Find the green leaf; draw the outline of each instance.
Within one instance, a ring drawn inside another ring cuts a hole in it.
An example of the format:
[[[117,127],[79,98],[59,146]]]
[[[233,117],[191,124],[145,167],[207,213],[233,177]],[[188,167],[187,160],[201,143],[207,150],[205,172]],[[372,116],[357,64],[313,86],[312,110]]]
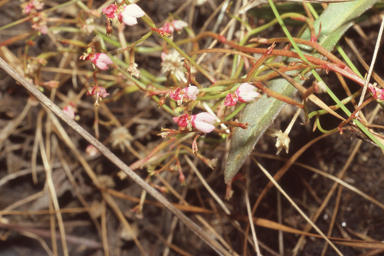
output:
[[[269,98],[265,95],[258,101],[246,106],[240,118],[240,122],[249,123],[248,129],[244,130],[239,128],[235,130],[231,140],[231,145],[227,162],[224,174],[226,184],[236,175],[246,159],[253,149],[258,141],[285,105],[285,103],[273,98]],[[373,5],[378,0],[361,0],[357,1],[331,4],[329,6],[315,23],[315,28],[319,29],[319,24],[321,21],[322,28],[321,35],[319,38],[320,44],[329,51],[333,50],[336,44],[347,29],[353,25],[353,21]],[[298,91],[284,79],[276,79],[268,82],[268,87],[277,92],[289,97],[293,97]],[[310,33],[307,29],[303,34],[301,38],[310,39]],[[298,80],[299,84],[304,82]],[[303,53],[310,54],[308,51]]]

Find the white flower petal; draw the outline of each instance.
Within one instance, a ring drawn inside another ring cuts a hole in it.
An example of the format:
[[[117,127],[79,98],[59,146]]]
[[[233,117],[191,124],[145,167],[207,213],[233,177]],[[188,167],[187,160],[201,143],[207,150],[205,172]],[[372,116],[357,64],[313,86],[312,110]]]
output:
[[[134,4],[129,4],[131,5],[126,6],[123,12],[123,16],[125,15],[137,18],[139,18],[145,15],[145,13],[138,5]]]
[[[136,18],[132,16],[123,16],[125,15],[121,16],[124,18],[122,20],[124,24],[131,26],[135,25],[139,22],[137,22],[137,18]]]

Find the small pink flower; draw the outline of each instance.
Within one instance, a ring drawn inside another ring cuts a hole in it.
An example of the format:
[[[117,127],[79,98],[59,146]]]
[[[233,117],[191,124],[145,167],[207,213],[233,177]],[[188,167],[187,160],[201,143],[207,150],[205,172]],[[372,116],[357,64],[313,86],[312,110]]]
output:
[[[181,105],[184,99],[186,101],[192,100],[196,100],[199,92],[198,88],[195,86],[190,86],[183,89],[177,88],[175,90],[171,90],[169,94],[170,98],[177,101],[179,105]]]
[[[112,4],[108,6],[107,7],[102,9],[102,11],[107,17],[111,19],[115,17],[117,9],[118,9],[116,5],[117,4]]]
[[[32,9],[34,9],[32,4],[30,3],[29,3],[24,7],[23,12],[23,13],[28,14],[30,13]]]
[[[179,32],[180,31],[185,27],[189,26],[188,25],[185,21],[179,20],[173,20],[172,23],[173,28],[177,31]]]
[[[249,102],[255,99],[259,96],[259,94],[256,90],[255,92],[256,87],[248,83],[242,83],[235,92],[235,94],[240,102],[244,103]]]
[[[181,95],[180,97],[181,89],[179,88],[174,89],[176,90],[171,90],[169,94],[170,98],[176,101],[182,100],[181,99]]]
[[[190,120],[191,118],[188,113],[186,113],[178,117],[173,117],[173,119],[180,127],[184,127],[183,128],[188,126],[189,123],[190,125]]]
[[[373,85],[369,84],[368,86],[372,93],[374,98],[377,100],[382,101],[384,101],[384,89],[378,89],[375,84]]]
[[[93,157],[100,154],[100,153],[94,146],[90,144],[90,145],[87,146],[85,152],[86,150],[86,152],[89,157]]]
[[[187,100],[196,100],[197,98],[197,96],[199,92],[198,88],[195,86],[191,86],[187,87],[183,89],[185,97],[183,97]]]
[[[71,102],[70,101],[69,105],[68,105],[63,108],[63,112],[73,120],[75,119],[75,111],[76,113],[75,105]]]
[[[95,95],[96,93],[97,97],[101,97],[104,98],[108,96],[110,94],[108,93],[107,93],[105,88],[99,86],[96,86],[92,87],[91,91],[87,92],[87,95]]]
[[[91,60],[94,64],[96,66],[100,69],[103,70],[107,70],[109,65],[113,64],[112,60],[110,58],[107,54],[103,53],[97,53],[95,54],[86,54],[81,56],[80,59],[85,60]]]
[[[251,101],[255,99],[259,96],[259,92],[255,91],[256,87],[248,83],[242,83],[233,94],[228,94],[226,97],[224,104],[226,106],[232,106],[236,105],[237,101],[244,103]]]
[[[226,106],[235,106],[237,102],[237,97],[233,94],[227,94],[224,104]]]
[[[110,58],[107,54],[103,53],[96,53],[98,54],[94,54],[92,58],[90,59],[99,69],[103,70],[107,70],[109,65],[113,64],[112,60]]]
[[[44,5],[45,4],[37,0],[32,0],[22,5],[23,11],[23,13],[28,14],[34,9],[35,10],[41,10],[43,7]]]
[[[32,27],[35,31],[38,31],[42,34],[47,34],[48,32],[48,28],[45,24],[41,24],[37,23],[35,24],[33,24]]]
[[[174,30],[174,27],[170,24],[172,23],[167,22],[159,29],[161,30],[168,34],[173,34]]]
[[[145,13],[138,5],[134,4],[130,4],[130,5],[124,7],[124,11],[120,13],[118,17],[119,21],[127,25],[132,26],[136,24],[137,24],[137,18],[143,17],[145,14]]]
[[[96,93],[96,99],[95,106],[99,106],[99,101],[101,101],[101,98],[104,98],[111,94],[106,92],[105,88],[99,86],[95,86],[93,87],[92,87],[91,91],[87,92],[87,95],[95,95]]]
[[[216,118],[212,115],[206,112],[204,112],[196,115],[192,115],[191,121],[193,127],[205,133],[209,133],[215,129],[215,126],[212,124],[216,122]]]
[[[187,127],[187,129],[191,131],[193,127],[198,130],[205,133],[209,133],[215,129],[215,127],[212,123],[216,123],[216,118],[212,115],[206,112],[205,112],[190,116],[188,113],[186,113],[178,117],[173,117],[173,119],[179,126],[183,128]]]

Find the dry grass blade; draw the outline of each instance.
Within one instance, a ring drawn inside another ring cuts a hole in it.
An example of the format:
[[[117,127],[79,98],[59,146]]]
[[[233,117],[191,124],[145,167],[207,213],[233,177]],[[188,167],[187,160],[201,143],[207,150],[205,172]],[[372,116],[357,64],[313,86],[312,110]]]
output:
[[[46,181],[50,193],[50,197],[52,201],[54,208],[56,211],[56,215],[59,226],[63,250],[63,254],[66,256],[69,255],[68,250],[63,220],[60,211],[60,209],[58,201],[57,196],[52,178],[52,169],[47,156],[42,140],[40,140],[39,143],[41,154],[43,160],[43,164],[45,168],[46,174]]]
[[[246,187],[245,192],[245,194],[246,206],[249,219],[249,223],[251,223],[251,230],[254,244],[256,253],[257,255],[261,255],[260,249],[259,246],[255,229],[252,219],[252,214],[249,199],[248,190]]]
[[[42,246],[46,252],[49,256],[54,256],[54,254],[50,249],[49,247],[44,240],[45,239],[43,239],[37,235],[27,231],[22,231],[21,234],[23,234],[23,235],[34,239],[38,241]]]
[[[216,201],[219,204],[226,214],[230,214],[230,212],[229,210],[224,203],[217,195],[208,184],[200,173],[196,167],[192,162],[187,155],[184,155],[184,157],[194,172],[198,177],[201,182],[202,182],[204,186],[209,192]]]
[[[29,100],[27,103],[24,108],[22,112],[15,118],[6,125],[0,132],[0,148],[2,147],[4,142],[14,131],[19,125],[31,109],[32,105]]]
[[[275,186],[288,200],[310,225],[327,241],[329,245],[331,245],[333,249],[337,252],[337,254],[342,256],[343,255],[337,248],[325,235],[306,215],[305,214],[294,202],[285,192],[280,186],[273,178],[269,173],[267,170],[265,170],[263,166],[261,166],[253,157],[253,159],[255,162],[263,172]]]

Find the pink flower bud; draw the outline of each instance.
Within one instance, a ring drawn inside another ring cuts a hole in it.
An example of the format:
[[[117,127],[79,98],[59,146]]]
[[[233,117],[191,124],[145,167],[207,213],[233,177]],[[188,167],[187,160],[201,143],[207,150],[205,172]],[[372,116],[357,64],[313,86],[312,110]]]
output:
[[[244,103],[249,102],[255,99],[259,96],[259,94],[256,90],[255,92],[256,87],[248,83],[242,83],[235,92],[235,94],[240,102]]]
[[[195,86],[190,86],[183,89],[177,88],[173,90],[172,89],[169,93],[170,98],[177,101],[178,101],[179,106],[181,104],[183,100],[187,101],[192,100],[196,100],[199,92],[198,88]]]
[[[95,94],[99,97],[105,98],[106,97],[110,94],[108,93],[107,93],[105,88],[99,86],[95,86],[93,87],[92,87],[91,91],[87,92],[87,95],[95,95]]]
[[[205,133],[209,133],[215,129],[215,126],[212,124],[216,122],[216,118],[212,115],[206,112],[204,112],[196,115],[192,115],[191,122],[192,122],[192,126],[198,130]]]
[[[95,157],[95,156],[100,154],[100,153],[94,146],[90,144],[90,145],[87,146],[85,152],[86,150],[87,155],[90,157]]]
[[[35,24],[33,24],[32,27],[35,31],[39,31],[42,34],[47,34],[48,32],[48,28],[45,24],[37,23]]]
[[[179,126],[183,128],[186,127],[190,130],[192,130],[192,127],[204,133],[209,133],[215,129],[215,127],[212,123],[216,123],[216,118],[212,115],[206,112],[205,112],[190,116],[188,113],[186,113],[178,117],[173,117],[173,119]]]
[[[185,176],[180,170],[179,175],[179,180],[182,186],[183,185],[184,187],[185,183]]]
[[[172,23],[167,22],[159,29],[161,30],[168,34],[173,34],[174,30],[174,27],[170,24]]]
[[[41,10],[43,7],[44,5],[45,4],[37,0],[32,0],[26,3],[21,6],[23,9],[23,13],[28,14],[33,10]]]
[[[379,89],[374,85],[369,84],[368,86],[372,93],[374,98],[377,100],[382,101],[384,101],[384,89]]]
[[[107,54],[103,53],[97,53],[90,56],[92,57],[89,58],[98,68],[102,70],[106,70],[108,69],[108,65],[113,64],[112,60],[110,58]]]
[[[173,120],[181,127],[187,127],[190,122],[191,117],[190,117],[188,113],[186,113],[178,117],[173,117]]]
[[[94,86],[91,91],[87,92],[87,95],[95,95],[96,93],[96,100],[94,105],[98,107],[99,105],[99,101],[101,101],[101,99],[106,97],[110,94],[106,92],[105,88],[98,86]]]
[[[114,18],[117,10],[117,6],[114,4],[112,4],[108,6],[107,7],[102,9],[102,11],[107,17],[111,19]]]
[[[66,106],[62,109],[64,113],[68,116],[73,120],[75,119],[75,114],[76,110],[74,105],[71,101],[69,104],[69,105]]]
[[[175,90],[171,90],[169,94],[170,98],[176,101],[181,100],[180,94],[181,90],[180,88],[176,88]]]
[[[127,25],[132,26],[136,24],[137,24],[137,18],[143,17],[145,14],[145,13],[138,5],[134,4],[130,4],[130,5],[124,7],[124,11],[121,13],[120,13],[118,18],[120,22],[121,22]]]
[[[238,99],[237,98],[234,94],[227,94],[224,104],[226,106],[235,106],[237,102]]]

